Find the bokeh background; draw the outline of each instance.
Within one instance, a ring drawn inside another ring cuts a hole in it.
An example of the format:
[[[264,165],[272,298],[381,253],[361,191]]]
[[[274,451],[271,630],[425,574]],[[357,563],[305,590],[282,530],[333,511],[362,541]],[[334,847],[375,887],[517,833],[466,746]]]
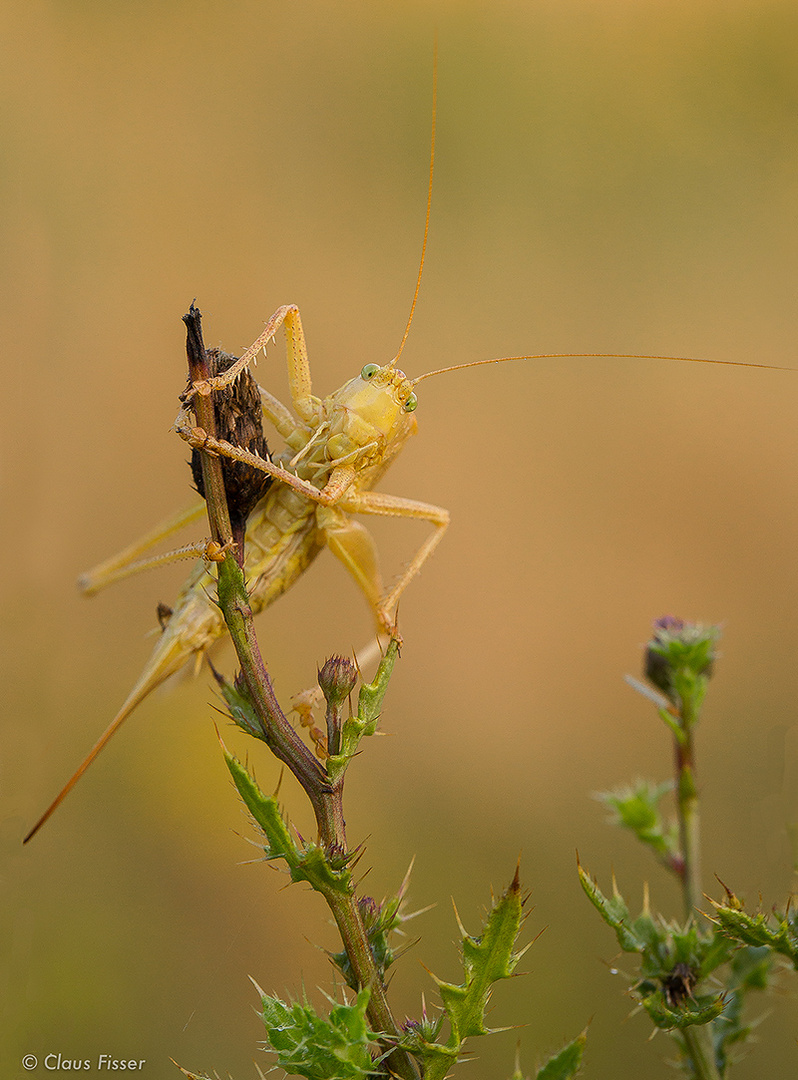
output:
[[[2,801],[2,1075],[17,1078],[23,1053],[147,1058],[146,1077],[177,1076],[168,1060],[245,1080],[267,1065],[251,982],[323,1003],[335,938],[319,900],[263,865],[219,755],[208,673],[171,684],[147,701],[32,845],[19,840],[109,720],[147,658],[156,602],[173,598],[186,566],[133,580],[87,603],[74,589],[76,575],[190,500],[185,448],[170,431],[185,374],[181,316],[196,296],[209,343],[243,349],[279,303],[300,304],[319,394],[397,351],[420,258],[427,179],[434,33],[439,37],[438,139],[428,261],[403,365],[410,375],[460,361],[528,352],[608,351],[680,354],[795,367],[798,254],[798,9],[770,0],[327,3],[34,0],[3,5],[0,195],[3,438]],[[668,733],[621,677],[637,670],[651,619],[666,613],[724,624],[723,651],[700,734],[706,885],[715,871],[751,903],[783,902],[794,881],[789,827],[798,815],[796,708],[798,635],[798,378],[788,371],[617,359],[550,359],[449,374],[420,386],[419,434],[382,483],[385,490],[447,505],[453,522],[441,548],[401,603],[405,648],[383,718],[388,737],[370,744],[347,780],[350,840],[366,842],[367,889],[378,897],[396,888],[414,855],[413,906],[438,905],[411,925],[421,940],[398,966],[392,989],[397,1014],[415,1015],[432,986],[419,960],[447,979],[459,973],[452,897],[466,926],[475,931],[491,892],[507,884],[520,852],[530,902],[528,976],[496,990],[493,1024],[524,1026],[477,1044],[462,1077],[509,1077],[518,1036],[527,1069],[591,1021],[586,1075],[597,1080],[668,1077],[669,1042],[632,1011],[612,938],[577,886],[574,850],[605,886],[612,870],[634,906],[648,878],[655,907],[679,915],[677,891],[632,839],[608,828],[592,793],[628,779],[670,773]],[[370,616],[345,573],[326,552],[296,588],[260,619],[262,642],[282,698],[312,683],[317,664],[370,638]],[[796,1074],[795,997],[788,981],[754,1010],[770,1012],[737,1079]],[[376,528],[388,573],[421,542],[422,526],[393,521]],[[298,828],[311,832],[309,814],[291,782],[281,792]],[[285,395],[281,346],[258,377]],[[264,788],[275,786],[279,770],[255,749],[251,755]]]

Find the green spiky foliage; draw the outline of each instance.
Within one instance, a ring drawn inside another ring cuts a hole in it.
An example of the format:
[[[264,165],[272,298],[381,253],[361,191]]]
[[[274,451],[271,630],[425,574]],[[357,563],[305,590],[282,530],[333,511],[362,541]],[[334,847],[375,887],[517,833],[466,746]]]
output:
[[[583,890],[605,922],[614,930],[620,947],[626,952],[640,955],[640,977],[632,992],[657,1027],[673,1033],[684,1055],[683,1066],[688,1076],[697,1076],[687,1055],[682,1035],[686,1028],[709,1026],[717,1073],[724,1077],[731,1061],[731,1050],[745,1041],[754,1025],[743,1022],[743,1006],[748,992],[766,988],[771,979],[772,959],[765,948],[741,947],[732,940],[720,922],[709,930],[702,929],[691,919],[682,925],[653,916],[646,901],[640,914],[633,917],[614,880],[612,896],[606,896],[581,864],[578,869]],[[712,993],[700,993],[699,989],[711,975],[719,990]]]
[[[586,1042],[586,1031],[582,1033],[550,1058],[536,1073],[536,1080],[569,1080],[576,1076],[581,1064]]]
[[[670,868],[676,866],[680,858],[678,826],[676,821],[666,820],[660,806],[661,800],[674,789],[671,780],[658,784],[639,778],[634,784],[620,787],[611,791],[598,793],[596,798],[613,811],[611,822],[632,832],[640,842],[649,847],[663,864]]]
[[[487,1034],[489,1030],[485,1025],[485,1012],[494,984],[498,981],[510,977],[526,949],[517,952],[513,950],[521,926],[523,901],[517,870],[511,884],[490,910],[481,936],[470,936],[461,925],[464,980],[459,984],[444,982],[433,975],[443,1004],[443,1013],[434,1020],[424,1015],[421,1020],[408,1022],[404,1044],[422,1063],[424,1080],[444,1080],[457,1061],[466,1038]],[[441,1041],[444,1020],[448,1021],[449,1035],[445,1041]]]
[[[696,773],[695,734],[717,655],[718,628],[666,616],[656,621],[645,654],[644,673],[649,685],[627,677],[632,686],[656,705],[658,715],[673,736],[674,782],[656,784],[641,780],[598,797],[613,810],[613,822],[631,831],[680,882],[684,904],[684,923],[670,921],[649,912],[647,890],[642,912],[633,918],[613,879],[613,894],[607,898],[580,865],[579,874],[584,891],[603,919],[613,928],[621,948],[640,957],[639,978],[633,992],[656,1027],[670,1031],[680,1049],[682,1072],[697,1080],[719,1080],[727,1074],[732,1049],[744,1042],[752,1026],[743,1021],[743,1004],[750,991],[768,986],[772,967],[771,959],[762,948],[770,931],[763,916],[744,917],[730,899],[720,907],[713,927],[699,916],[702,903],[699,800]],[[793,959],[786,920],[771,933],[782,951]],[[659,802],[668,791],[674,792],[676,820],[665,820]]]
[[[794,970],[798,970],[798,911],[791,909],[791,903],[787,904],[783,912],[775,909],[768,913],[760,910],[752,914],[745,911],[743,903],[725,885],[726,899],[720,902],[712,901],[716,923],[728,938],[747,946],[760,947],[786,958],[792,965]]]
[[[581,1064],[586,1042],[586,1030],[548,1059],[546,1063],[537,1070],[534,1080],[570,1080],[577,1075]],[[529,1080],[522,1072],[520,1062],[520,1046],[517,1054],[516,1067],[510,1080]]]
[[[698,995],[694,992],[698,984],[730,958],[733,950],[723,934],[700,931],[692,919],[682,926],[654,916],[649,911],[647,897],[642,912],[634,919],[614,880],[612,896],[608,897],[580,864],[577,871],[584,891],[605,922],[614,930],[620,947],[626,952],[640,955],[640,979],[635,988],[635,994],[657,1027],[670,1030],[706,1024],[724,1011],[724,1000],[722,994]]]
[[[261,996],[263,1021],[266,1028],[268,1048],[276,1054],[278,1066],[290,1075],[304,1077],[308,1080],[360,1080],[373,1075],[380,1058],[376,1045],[376,1035],[369,1030],[366,1015],[370,991],[363,989],[351,1004],[333,1002],[328,1017],[319,1016],[307,1000],[289,1003],[265,994],[258,988]],[[207,1076],[194,1074],[180,1069],[189,1080],[211,1080]]]
[[[284,819],[276,797],[264,795],[252,776],[236,758],[225,749],[224,757],[239,793],[266,840],[264,851],[267,860],[284,859],[293,882],[306,881],[317,891],[323,894],[334,892],[349,894],[353,888],[349,866],[354,854],[333,850],[325,850],[315,842],[295,842]]]
[[[363,989],[352,1004],[333,1004],[328,1017],[320,1017],[308,1002],[288,1004],[275,997],[262,995],[263,1017],[270,1048],[277,1054],[278,1065],[290,1075],[297,1075],[313,1080],[359,1080],[373,1074],[376,1065],[371,1051],[377,1037],[369,1030],[366,1018],[369,990]]]

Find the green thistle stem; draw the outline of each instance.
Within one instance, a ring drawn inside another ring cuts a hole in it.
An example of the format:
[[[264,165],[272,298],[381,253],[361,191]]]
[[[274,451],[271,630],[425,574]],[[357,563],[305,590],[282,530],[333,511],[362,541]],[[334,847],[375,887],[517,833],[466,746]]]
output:
[[[251,700],[263,729],[266,741],[275,756],[285,763],[303,787],[313,807],[323,847],[347,851],[343,809],[343,774],[332,784],[326,772],[294,730],[279,705],[254,632],[253,618],[242,570],[243,551],[229,550],[218,571],[218,600],[234,645]],[[354,892],[347,894],[325,891],[324,895],[337,924],[352,967],[361,985],[371,991],[367,1014],[373,1027],[391,1037],[399,1037],[398,1028],[391,1012],[382,978],[373,957]],[[212,536],[224,547],[233,539],[221,462],[217,456],[200,451],[208,514]],[[209,372],[201,330],[200,311],[193,306],[185,318],[190,379],[193,383],[207,379]],[[395,1048],[386,1060],[390,1073],[404,1080],[418,1080],[418,1072],[409,1053]],[[198,424],[209,436],[216,437],[216,424],[212,396],[195,394],[193,402]]]
[[[694,726],[697,719],[690,709],[682,706],[679,729],[674,735],[675,783],[682,861],[680,876],[686,917],[696,919],[702,895],[701,883],[699,799],[695,781]],[[691,1059],[697,1080],[722,1080],[716,1064],[711,1025],[686,1028],[682,1033],[687,1051]]]
[[[675,774],[675,785],[681,849],[683,863],[680,874],[686,917],[695,919],[702,899],[700,852],[700,819],[698,793],[695,782],[694,744],[692,729],[686,726],[682,728],[681,737],[674,738]]]
[[[687,1028],[683,1033],[685,1044],[694,1068],[696,1080],[721,1080],[715,1061],[714,1049],[709,1025]]]

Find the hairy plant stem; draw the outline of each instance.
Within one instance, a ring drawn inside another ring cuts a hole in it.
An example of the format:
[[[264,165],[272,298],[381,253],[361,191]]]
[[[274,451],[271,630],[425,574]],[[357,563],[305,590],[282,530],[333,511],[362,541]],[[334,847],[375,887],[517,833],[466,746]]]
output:
[[[674,741],[675,782],[682,862],[680,873],[686,918],[696,919],[702,896],[700,857],[700,819],[698,794],[695,782],[694,740],[692,728],[685,726]]]
[[[686,918],[696,919],[701,898],[700,823],[698,792],[695,781],[694,729],[697,718],[692,708],[682,705],[679,729],[674,736],[675,782],[682,862],[680,875]],[[710,1025],[685,1028],[682,1033],[686,1049],[691,1059],[697,1080],[721,1080],[717,1067]]]
[[[218,598],[265,741],[277,758],[286,764],[306,792],[316,817],[320,844],[327,850],[347,851],[343,806],[343,774],[333,783],[305,743],[300,738],[279,706],[254,630],[252,613],[242,570],[243,551],[230,548],[218,569]],[[385,986],[373,956],[353,889],[345,894],[327,889],[323,894],[333,914],[352,967],[361,985],[369,988],[371,994],[367,1014],[374,1029],[390,1037],[383,1049],[390,1051],[386,1061],[391,1073],[405,1080],[418,1080],[418,1072],[409,1053],[391,1047],[390,1039],[400,1035],[388,1003]],[[233,538],[220,457],[200,450],[208,515],[213,538],[222,546],[230,544]],[[201,330],[201,314],[194,304],[184,318],[187,328],[187,350],[191,383],[207,380],[209,371]],[[195,394],[192,401],[198,425],[210,436],[217,437],[212,395]]]
[[[721,1080],[720,1074],[717,1069],[710,1027],[706,1025],[701,1027],[688,1027],[682,1032],[686,1048],[694,1068],[696,1080]]]

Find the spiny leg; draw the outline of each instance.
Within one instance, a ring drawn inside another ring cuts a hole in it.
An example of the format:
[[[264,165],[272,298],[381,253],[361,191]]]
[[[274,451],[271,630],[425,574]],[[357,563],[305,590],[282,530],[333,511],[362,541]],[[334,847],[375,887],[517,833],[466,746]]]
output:
[[[331,548],[356,580],[375,613],[379,626],[388,633],[395,633],[395,608],[403,592],[439,544],[450,520],[448,511],[441,507],[398,496],[369,491],[352,492],[351,487],[357,471],[354,466],[345,465],[334,467],[325,488],[321,490],[273,462],[260,458],[229,443],[210,437],[201,428],[191,427],[185,408],[177,418],[175,429],[190,445],[242,461],[271,475],[323,507],[334,508],[345,513],[330,518],[326,523],[323,514],[319,514],[320,528]],[[370,552],[371,539],[365,528],[345,527],[346,513],[356,513],[427,520],[434,526],[434,531],[417,551],[391,590],[381,596],[381,583],[368,562],[377,562]],[[370,544],[365,543],[364,534],[369,537]]]
[[[327,483],[322,490],[290,471],[270,460],[259,456],[225,441],[211,436],[200,427],[192,426],[188,417],[188,409],[183,408],[176,419],[173,429],[194,448],[242,462],[271,476],[297,491],[313,502],[328,506],[336,505],[350,488],[357,473],[355,466],[349,464],[333,466]]]
[[[216,377],[194,384],[183,397],[186,403],[197,393],[205,395],[234,381],[243,370],[271,340],[282,324],[285,333],[290,394],[298,414],[303,421],[311,423],[318,419],[319,401],[313,397],[308,355],[299,310],[296,305],[282,305],[269,319],[264,330],[255,341],[229,369]]]
[[[141,559],[131,563],[108,580],[103,582],[103,586],[148,570],[170,565],[178,561],[201,558],[216,563],[223,561],[225,552],[232,546],[232,541],[223,546],[214,540],[206,538],[160,554]],[[96,587],[91,592],[98,591]],[[87,596],[92,593],[87,591]]]

